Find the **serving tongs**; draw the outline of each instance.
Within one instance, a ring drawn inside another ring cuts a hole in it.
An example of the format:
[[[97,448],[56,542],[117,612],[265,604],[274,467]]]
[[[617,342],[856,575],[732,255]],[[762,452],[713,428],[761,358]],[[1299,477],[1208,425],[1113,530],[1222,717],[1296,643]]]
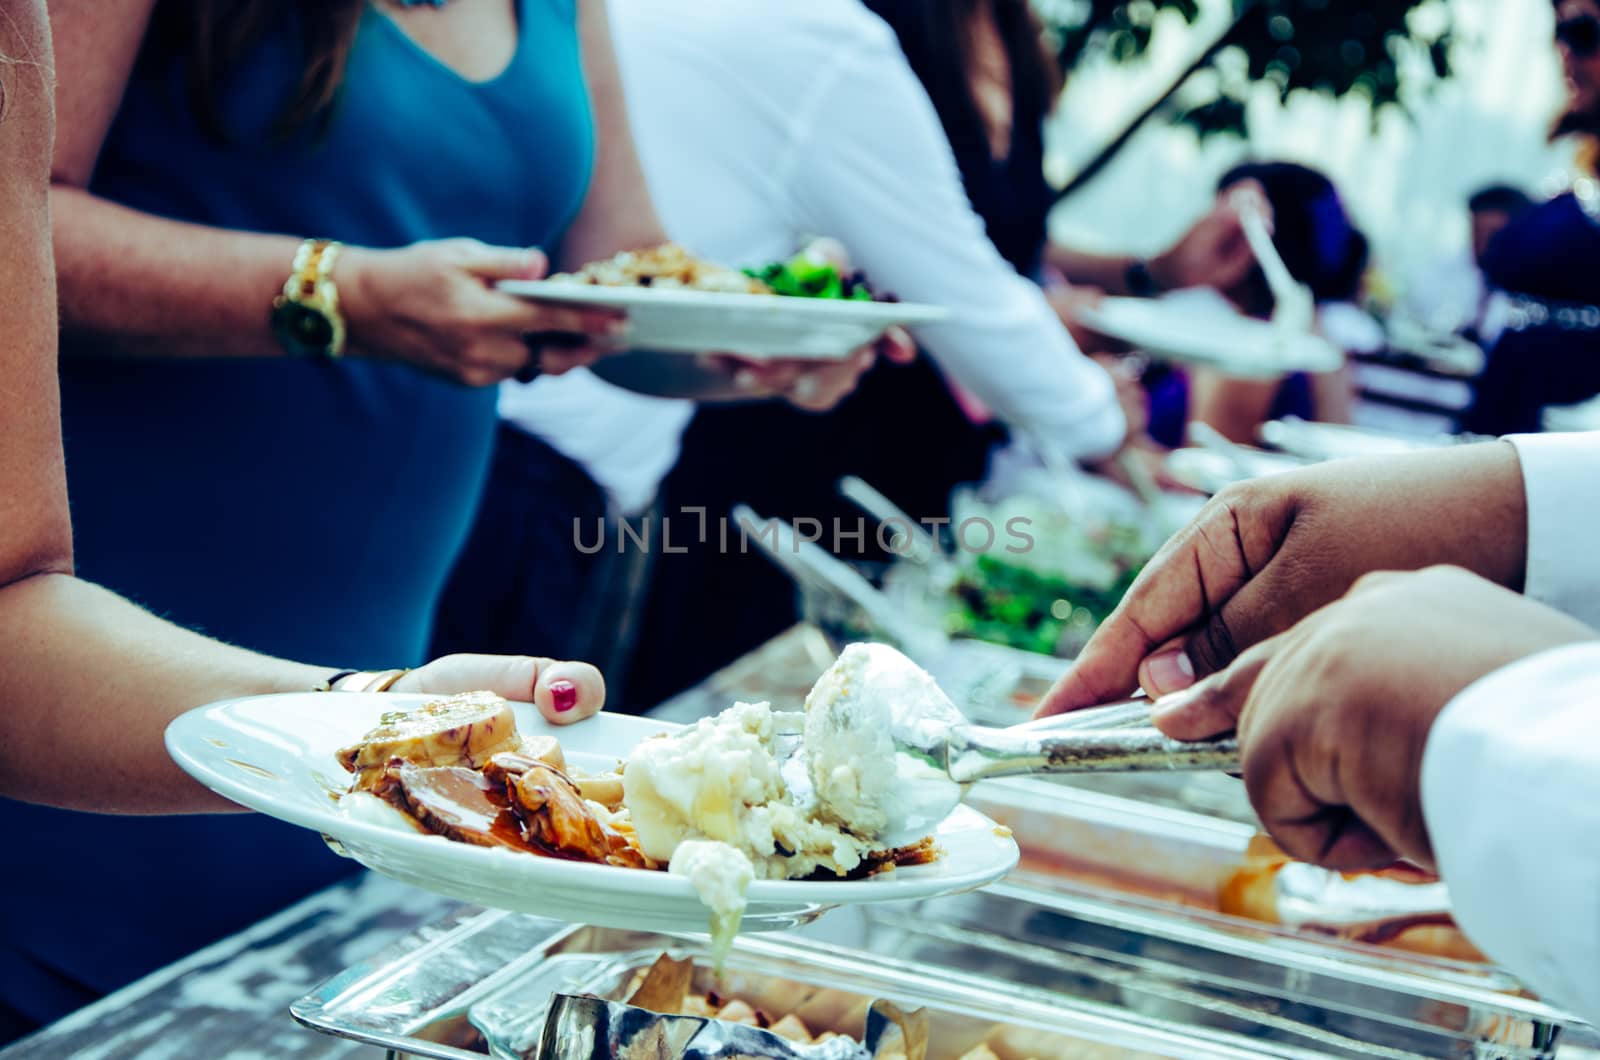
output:
[[[561,995],[554,997],[535,1060],[610,1060],[633,1057],[663,1060],[874,1060],[892,1045],[895,1055],[910,1055],[905,1039],[908,1017],[887,1001],[875,1001],[868,1010],[864,1043],[843,1036],[812,1044],[795,1043],[764,1029],[705,1017],[661,1014],[651,1010],[589,996]]]

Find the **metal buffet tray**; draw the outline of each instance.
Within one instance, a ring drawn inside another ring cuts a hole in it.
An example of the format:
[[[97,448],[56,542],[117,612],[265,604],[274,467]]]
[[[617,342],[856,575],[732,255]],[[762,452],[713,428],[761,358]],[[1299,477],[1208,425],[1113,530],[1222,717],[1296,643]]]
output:
[[[1218,887],[1244,865],[1253,826],[1031,779],[990,782],[977,788],[968,802],[1014,830],[1023,849],[1022,865],[1004,884],[979,894],[873,911],[882,926],[894,923],[905,935],[900,949],[933,961],[948,948],[989,950],[988,975],[1078,996],[1099,996],[1090,983],[1118,983],[1109,999],[1141,1011],[1347,1056],[1549,1057],[1561,1027],[1578,1021],[1527,996],[1513,978],[1490,965],[1430,957],[1217,913]]]
[[[460,1060],[533,1056],[552,996],[562,993],[621,999],[631,980],[663,951],[704,959],[705,943],[694,938],[571,926],[531,916],[469,908],[336,977],[290,1007],[295,1021],[318,1031],[387,1048],[394,1055]],[[794,1012],[815,1034],[830,1030],[859,1038],[869,1002],[880,998],[930,1013],[930,1060],[953,1060],[984,1044],[1004,1060],[1100,1060],[1104,1058],[1211,1060],[1310,1056],[1301,1050],[1263,1049],[1229,1035],[1013,986],[964,972],[960,962],[937,966],[884,954],[876,945],[853,949],[794,936],[740,938],[721,981],[697,965],[696,989],[714,988],[724,1000],[742,1000],[776,1018]],[[986,949],[971,950],[970,961],[988,961]]]

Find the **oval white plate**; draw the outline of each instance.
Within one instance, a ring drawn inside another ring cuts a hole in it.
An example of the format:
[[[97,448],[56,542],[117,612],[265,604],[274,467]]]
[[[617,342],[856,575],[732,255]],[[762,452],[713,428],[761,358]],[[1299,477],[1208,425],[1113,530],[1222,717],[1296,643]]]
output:
[[[1296,416],[1262,423],[1258,431],[1261,440],[1276,449],[1305,461],[1325,461],[1359,457],[1395,455],[1441,448],[1476,439],[1449,435],[1415,436],[1357,426],[1307,421]]]
[[[361,738],[385,712],[420,707],[432,696],[304,693],[230,700],[189,711],[169,725],[165,741],[174,760],[197,781],[238,804],[332,837],[335,849],[388,876],[462,901],[598,926],[663,931],[706,932],[709,913],[686,881],[664,873],[558,860],[502,849],[484,848],[358,819],[342,810],[334,796],[348,786],[349,776],[336,762],[335,751]],[[832,906],[915,899],[976,889],[1004,877],[1019,860],[1017,844],[988,818],[963,806],[940,826],[935,836],[945,855],[931,865],[900,869],[862,881],[758,881],[751,886],[745,930],[779,930],[807,921]],[[555,734],[574,765],[595,771],[611,768],[639,741],[679,727],[647,719],[605,714],[570,727],[550,727],[529,704],[515,704],[517,723],[524,735]]]
[[[631,348],[655,352],[689,353],[720,352],[755,358],[788,357],[838,360],[879,337],[888,327],[935,323],[949,317],[948,309],[909,303],[867,302],[633,287],[613,287],[544,281],[500,281],[499,289],[525,299],[552,304],[597,306],[625,310],[631,327],[626,341]]]
[[[1181,448],[1168,454],[1165,461],[1165,470],[1172,479],[1184,485],[1208,494],[1215,494],[1232,484],[1303,468],[1307,462],[1294,457],[1240,446],[1234,454],[1199,448]]]
[[[1107,297],[1098,304],[1078,311],[1084,326],[1163,358],[1213,367],[1230,374],[1248,377],[1271,377],[1292,372],[1335,372],[1343,365],[1343,353],[1326,339],[1311,333],[1286,333],[1269,322],[1256,320],[1234,312],[1219,312],[1184,299],[1162,300]]]

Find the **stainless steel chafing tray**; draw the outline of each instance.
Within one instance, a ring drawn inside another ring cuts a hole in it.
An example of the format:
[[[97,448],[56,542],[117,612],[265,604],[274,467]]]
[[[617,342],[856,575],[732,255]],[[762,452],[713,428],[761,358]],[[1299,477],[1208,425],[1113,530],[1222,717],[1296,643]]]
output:
[[[590,994],[618,1000],[636,975],[664,951],[704,958],[702,940],[567,925],[515,914],[467,909],[423,934],[341,974],[291,1007],[295,1020],[316,1030],[389,1048],[397,1055],[463,1060],[533,1056],[551,999],[559,994]],[[888,955],[873,944],[854,950],[790,935],[739,939],[723,978],[714,981],[703,967],[697,969],[696,989],[715,989],[725,1001],[738,998],[774,1017],[793,1012],[816,1033],[829,1030],[859,1038],[870,1001],[885,998],[907,1009],[924,1008],[930,1016],[931,1060],[954,1060],[983,1043],[1004,1060],[1099,1060],[1103,1058],[1230,1058],[1311,1056],[1301,1050],[1257,1046],[1227,1034],[1031,990],[1015,991],[1009,984],[964,972],[958,961],[938,966]]]
[[[1218,889],[1244,865],[1254,827],[1031,779],[980,784],[969,802],[1014,830],[1023,851],[1022,866],[1001,886],[980,894],[873,912],[882,927],[895,922],[905,934],[899,948],[931,961],[947,949],[989,949],[1000,962],[989,974],[1065,992],[1088,991],[1090,982],[1117,982],[1116,1000],[1135,1009],[1248,1033],[1266,1028],[1274,1039],[1304,1043],[1336,1055],[1520,1057],[1549,1056],[1560,1030],[1576,1021],[1527,995],[1513,978],[1488,964],[1426,956],[1217,913]]]

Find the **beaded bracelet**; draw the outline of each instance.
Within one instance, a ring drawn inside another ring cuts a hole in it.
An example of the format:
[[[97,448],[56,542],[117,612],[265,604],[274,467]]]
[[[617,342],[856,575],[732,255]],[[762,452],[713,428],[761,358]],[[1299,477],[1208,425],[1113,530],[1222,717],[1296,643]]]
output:
[[[386,692],[411,671],[408,667],[377,672],[349,670],[338,672],[316,686],[313,691],[326,692],[332,691],[347,692]],[[352,678],[360,678],[348,684],[340,684]]]

